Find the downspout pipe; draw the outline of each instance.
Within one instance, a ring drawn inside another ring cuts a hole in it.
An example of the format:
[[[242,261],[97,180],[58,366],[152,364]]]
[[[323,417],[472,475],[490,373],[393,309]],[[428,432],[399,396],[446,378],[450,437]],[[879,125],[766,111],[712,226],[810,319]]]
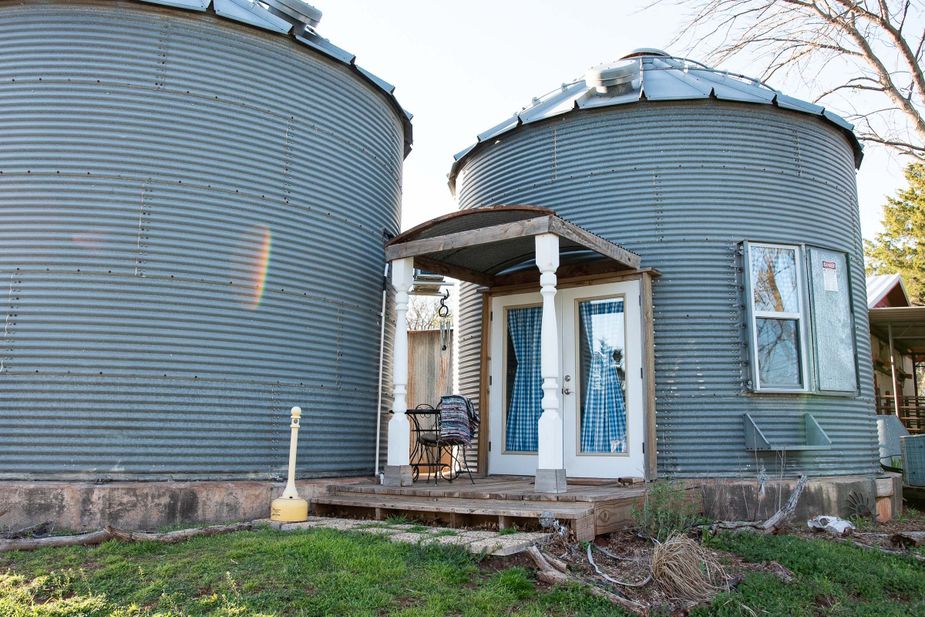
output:
[[[382,394],[384,367],[384,350],[388,280],[390,262],[386,262],[383,275],[380,320],[381,325],[380,332],[379,366],[378,381],[378,394],[376,410],[376,427],[375,464],[374,475],[378,482],[380,477],[380,464],[382,403]]]

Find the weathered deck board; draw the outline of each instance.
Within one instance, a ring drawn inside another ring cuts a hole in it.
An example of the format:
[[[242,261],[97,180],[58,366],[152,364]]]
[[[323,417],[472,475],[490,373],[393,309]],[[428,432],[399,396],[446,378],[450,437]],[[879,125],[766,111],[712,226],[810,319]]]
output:
[[[477,480],[474,485],[463,477],[452,483],[442,481],[436,484],[422,481],[408,487],[387,487],[372,482],[346,485],[334,484],[328,486],[328,493],[312,499],[313,509],[320,514],[351,514],[381,519],[391,515],[401,515],[424,520],[440,521],[456,526],[487,524],[501,528],[512,526],[537,526],[539,517],[550,516],[572,528],[580,540],[589,540],[598,535],[614,531],[630,524],[632,507],[642,502],[646,493],[643,485],[624,486],[616,482],[570,483],[567,494],[544,494],[534,492],[533,479],[517,477],[490,477]]]
[[[570,520],[592,515],[594,511],[593,505],[579,503],[557,503],[553,509],[546,502],[531,502],[519,500],[447,498],[437,499],[426,497],[382,495],[346,494],[334,494],[313,499],[313,503],[318,504],[426,512],[439,512],[492,516],[527,517],[536,518],[547,512],[554,512],[556,517]]]

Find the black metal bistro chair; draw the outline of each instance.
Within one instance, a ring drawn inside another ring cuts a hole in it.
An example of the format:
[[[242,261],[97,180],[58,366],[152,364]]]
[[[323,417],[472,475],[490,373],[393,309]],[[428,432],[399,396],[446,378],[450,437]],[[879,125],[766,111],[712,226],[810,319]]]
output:
[[[466,451],[472,440],[479,423],[479,417],[468,398],[458,395],[448,395],[442,397],[438,406],[429,413],[421,413],[421,406],[410,415],[415,426],[417,443],[427,461],[425,465],[432,470],[435,484],[440,477],[452,483],[464,470],[469,476],[470,480],[474,485],[474,479],[466,460]],[[421,416],[428,416],[433,419],[432,426],[425,428],[421,426]],[[448,455],[449,463],[442,462]]]

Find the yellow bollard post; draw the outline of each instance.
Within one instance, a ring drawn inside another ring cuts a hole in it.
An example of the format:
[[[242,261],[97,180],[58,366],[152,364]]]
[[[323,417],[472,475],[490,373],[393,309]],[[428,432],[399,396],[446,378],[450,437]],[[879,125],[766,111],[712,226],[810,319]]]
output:
[[[295,474],[298,433],[300,422],[301,411],[300,407],[291,407],[291,437],[288,470],[288,478],[286,487],[282,495],[272,501],[270,518],[274,521],[285,522],[300,522],[308,519],[308,501],[299,497],[295,484]]]

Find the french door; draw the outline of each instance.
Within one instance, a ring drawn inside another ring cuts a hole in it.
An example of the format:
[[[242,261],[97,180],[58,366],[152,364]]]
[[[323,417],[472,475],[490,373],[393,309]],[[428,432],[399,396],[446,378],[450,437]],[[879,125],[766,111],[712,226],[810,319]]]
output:
[[[561,386],[560,403],[563,416],[563,440],[566,474],[571,477],[612,478],[624,476],[644,476],[644,437],[642,359],[641,350],[642,329],[638,280],[562,289],[557,292],[556,305],[558,318]],[[493,297],[491,304],[489,383],[489,473],[500,474],[532,475],[536,470],[537,422],[541,413],[540,334],[543,304],[537,292]]]

